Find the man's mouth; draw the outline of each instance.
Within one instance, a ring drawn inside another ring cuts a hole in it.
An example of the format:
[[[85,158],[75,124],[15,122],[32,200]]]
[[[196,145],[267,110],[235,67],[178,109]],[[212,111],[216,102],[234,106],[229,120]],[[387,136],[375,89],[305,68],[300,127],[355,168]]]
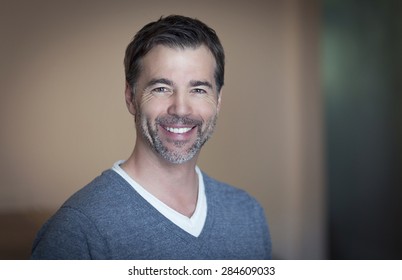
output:
[[[172,133],[179,134],[183,134],[188,132],[194,128],[195,127],[179,127],[181,128],[173,127],[164,127],[166,130]]]
[[[168,117],[160,117],[156,119],[156,124],[163,128],[166,132],[171,133],[170,136],[174,136],[175,135],[181,138],[184,137],[189,137],[192,133],[197,127],[201,127],[202,123],[201,121],[186,117],[170,116],[166,116]]]

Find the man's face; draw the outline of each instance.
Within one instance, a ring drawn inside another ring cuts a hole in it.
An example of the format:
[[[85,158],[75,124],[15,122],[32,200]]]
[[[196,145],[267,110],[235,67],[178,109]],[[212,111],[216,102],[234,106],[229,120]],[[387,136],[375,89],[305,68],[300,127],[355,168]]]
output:
[[[149,144],[144,146],[149,147],[164,159],[177,164],[185,162],[197,155],[203,145],[213,133],[220,105],[220,95],[217,91],[214,75],[216,65],[214,57],[204,45],[195,49],[191,48],[180,49],[161,46],[155,46],[142,60],[141,67],[141,73],[136,84],[135,93],[135,101],[129,106],[130,112],[136,115],[137,140]]]

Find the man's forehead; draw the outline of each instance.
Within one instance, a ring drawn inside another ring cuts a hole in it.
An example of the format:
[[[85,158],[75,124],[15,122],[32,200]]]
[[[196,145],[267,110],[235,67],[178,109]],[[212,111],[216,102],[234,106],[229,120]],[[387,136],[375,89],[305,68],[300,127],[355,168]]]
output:
[[[158,44],[154,46],[142,57],[141,61],[142,61],[153,54],[154,53],[166,53],[166,55],[168,55],[176,52],[178,53],[195,52],[200,51],[207,55],[211,58],[214,63],[216,66],[216,62],[215,58],[209,48],[204,44],[199,45],[195,46],[173,46],[162,44]]]
[[[153,74],[162,73],[166,71],[179,71],[184,70],[190,73],[199,72],[214,72],[216,68],[216,63],[214,58],[208,49],[201,47],[195,49],[193,48],[187,48],[183,49],[166,47],[162,45],[152,49],[146,56],[144,56],[141,62],[141,70],[147,72],[151,71]]]
[[[187,47],[183,48],[179,47],[172,47],[159,44],[151,49],[141,60],[139,75],[137,82],[143,88],[147,88],[152,81],[165,79],[172,81],[175,85],[179,84],[182,85],[191,86],[190,83],[194,84],[197,83],[207,85],[211,85],[211,90],[217,90],[216,77],[215,77],[217,66],[215,58],[209,49],[204,44],[196,47]],[[179,76],[184,77],[186,78],[178,78]]]

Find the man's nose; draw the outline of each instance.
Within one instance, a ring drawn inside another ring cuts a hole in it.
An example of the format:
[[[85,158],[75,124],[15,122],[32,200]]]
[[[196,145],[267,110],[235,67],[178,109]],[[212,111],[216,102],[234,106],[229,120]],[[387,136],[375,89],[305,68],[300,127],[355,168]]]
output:
[[[190,97],[189,95],[183,92],[176,92],[171,98],[171,102],[168,109],[168,113],[171,115],[186,116],[190,115],[192,112],[192,108],[191,104]]]

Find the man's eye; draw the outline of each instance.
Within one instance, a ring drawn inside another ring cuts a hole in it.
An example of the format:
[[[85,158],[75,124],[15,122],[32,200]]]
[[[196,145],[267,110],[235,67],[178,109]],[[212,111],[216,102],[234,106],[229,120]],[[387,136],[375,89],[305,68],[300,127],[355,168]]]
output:
[[[207,91],[203,89],[199,88],[196,88],[192,90],[193,93],[202,94],[208,93],[207,92]]]
[[[163,87],[159,87],[152,90],[155,92],[166,92],[169,90],[167,88]]]
[[[171,90],[169,88],[163,87],[158,87],[153,89],[152,88],[152,92],[156,94],[166,94],[171,93]]]

